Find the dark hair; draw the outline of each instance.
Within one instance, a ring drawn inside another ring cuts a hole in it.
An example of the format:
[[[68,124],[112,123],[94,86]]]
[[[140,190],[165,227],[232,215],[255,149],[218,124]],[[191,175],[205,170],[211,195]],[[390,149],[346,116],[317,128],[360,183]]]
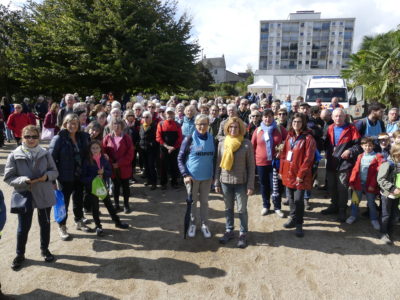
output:
[[[262,113],[263,118],[265,116],[274,116],[274,112],[270,109],[265,109]]]
[[[90,129],[98,130],[100,132],[98,136],[97,135],[96,140],[102,140],[103,136],[104,127],[102,127],[98,121],[93,121],[89,123],[85,130],[88,134]]]
[[[369,114],[373,111],[382,110],[380,109],[384,109],[387,107],[383,104],[378,102],[373,103],[369,104],[368,109],[368,114]]]
[[[300,103],[299,107],[305,107],[310,108],[311,107],[308,103],[304,102]]]
[[[311,114],[315,114],[320,113],[321,109],[319,106],[312,106],[310,110]]]
[[[100,146],[101,152],[101,154],[103,154],[103,150],[102,143],[101,141],[96,139],[97,140],[92,140],[89,144],[89,160],[90,164],[96,164],[93,158],[93,156],[90,150],[92,145],[96,144]]]
[[[295,118],[301,118],[302,122],[302,126],[301,130],[302,132],[306,130],[307,128],[307,119],[305,114],[301,113],[295,113],[293,116],[289,125],[289,131],[294,131],[292,124]]]
[[[374,139],[371,137],[363,137],[360,142],[361,145],[367,144],[371,144],[374,145]]]

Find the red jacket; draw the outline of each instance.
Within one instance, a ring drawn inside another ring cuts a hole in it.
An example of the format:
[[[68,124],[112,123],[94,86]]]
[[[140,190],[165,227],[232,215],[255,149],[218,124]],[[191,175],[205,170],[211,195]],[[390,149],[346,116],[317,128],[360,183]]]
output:
[[[291,148],[291,143],[297,140],[294,131],[289,131],[285,141],[283,150],[280,157],[280,174],[282,178],[283,185],[291,189],[304,190],[312,190],[312,168],[315,159],[316,143],[309,131],[302,133],[292,149]],[[292,151],[292,156],[290,161],[287,160],[289,151]],[[296,179],[297,177],[303,180],[300,184],[296,184]]]
[[[173,146],[175,149],[179,150],[180,147],[183,139],[182,136],[182,131],[180,126],[176,121],[172,120],[166,120],[159,122],[157,126],[156,136],[156,140],[161,146],[165,144],[169,146]]]
[[[133,143],[129,135],[124,134],[119,147],[117,151],[115,151],[114,145],[112,137],[112,134],[107,134],[103,139],[103,148],[105,153],[109,156],[109,160],[111,165],[116,163],[118,164],[119,176],[121,179],[129,179],[132,175],[132,164],[134,152],[134,148]],[[117,169],[113,169],[112,178],[115,178]]]
[[[23,137],[22,136],[22,129],[28,125],[32,125],[29,116],[25,113],[19,113],[13,112],[9,117],[7,121],[7,126],[13,133],[14,137],[19,138]]]
[[[254,149],[256,165],[259,166],[265,166],[273,164],[271,161],[267,160],[267,156],[266,145],[264,138],[264,131],[259,126],[253,134],[251,141]],[[280,126],[280,130],[276,128],[272,133],[273,143],[273,150],[272,157],[274,158],[276,155],[275,151],[275,147],[285,141],[287,135],[287,131],[283,126],[277,125]]]
[[[372,161],[368,169],[367,179],[366,184],[367,190],[366,192],[375,194],[379,194],[379,189],[377,181],[377,176],[379,167],[385,160],[382,154],[378,153]],[[349,181],[349,186],[355,190],[360,191],[362,190],[360,175],[361,160],[364,154],[365,153],[361,153],[358,157],[354,167],[352,170]]]

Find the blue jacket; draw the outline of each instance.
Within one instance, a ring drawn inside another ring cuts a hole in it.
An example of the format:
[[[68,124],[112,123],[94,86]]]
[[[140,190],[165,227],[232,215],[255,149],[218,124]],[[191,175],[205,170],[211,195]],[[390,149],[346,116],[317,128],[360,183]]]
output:
[[[194,117],[191,119],[189,119],[185,116],[183,120],[182,127],[182,134],[184,137],[189,136],[191,136],[195,129],[195,117]]]
[[[98,175],[98,171],[99,169],[96,162],[95,161],[92,165],[88,159],[85,159],[83,163],[83,167],[82,171],[81,180],[89,190],[90,192],[91,188],[91,185],[94,178]],[[100,164],[102,168],[104,168],[103,180],[104,179],[111,177],[112,173],[112,171],[111,166],[108,160],[102,155],[100,159]]]
[[[75,180],[80,178],[81,174],[83,160],[87,157],[89,146],[89,136],[87,133],[79,131],[76,134],[76,138],[80,153],[80,159],[78,160],[74,159],[74,150],[72,142],[66,129],[62,129],[57,135],[53,137],[49,146],[49,150],[52,155],[57,167],[59,174],[58,181],[71,182]]]

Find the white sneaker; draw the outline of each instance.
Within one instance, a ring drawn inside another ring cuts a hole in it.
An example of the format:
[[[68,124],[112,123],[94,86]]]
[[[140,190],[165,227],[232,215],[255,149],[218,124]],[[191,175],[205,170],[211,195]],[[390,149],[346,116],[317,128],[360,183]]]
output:
[[[371,223],[374,229],[378,231],[380,230],[380,225],[378,221],[379,220],[372,220]]]
[[[285,215],[284,214],[281,210],[277,209],[276,211],[275,209],[275,213],[281,218],[284,218]]]
[[[203,224],[201,228],[204,238],[211,238],[211,234],[207,225]]]
[[[356,217],[352,216],[350,216],[346,219],[346,223],[348,224],[352,224],[356,221]]]
[[[189,227],[189,228],[187,233],[190,238],[191,238],[195,237],[196,233],[196,225],[192,224]]]
[[[268,214],[268,209],[266,208],[262,208],[261,213],[262,217],[263,216]]]
[[[58,229],[60,238],[64,241],[69,239],[70,237],[70,236],[67,231],[67,229],[65,225],[61,225]]]

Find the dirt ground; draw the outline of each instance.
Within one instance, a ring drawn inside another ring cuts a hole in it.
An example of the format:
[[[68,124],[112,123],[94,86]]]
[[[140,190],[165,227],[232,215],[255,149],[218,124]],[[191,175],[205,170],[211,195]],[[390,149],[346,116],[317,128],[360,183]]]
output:
[[[131,189],[133,197],[129,200],[134,212],[128,215],[120,213],[122,220],[130,225],[129,230],[116,230],[102,205],[102,222],[107,235],[98,239],[94,233],[85,233],[75,230],[72,217],[67,224],[74,240],[66,242],[59,239],[56,223],[52,222],[50,250],[58,259],[53,263],[45,263],[40,255],[38,223],[35,216],[27,245],[25,266],[17,273],[9,267],[15,255],[17,216],[9,214],[0,244],[0,280],[4,294],[17,299],[244,299],[378,299],[400,299],[400,257],[399,226],[396,226],[395,246],[388,246],[380,243],[378,234],[367,219],[363,219],[352,225],[339,225],[334,218],[321,215],[320,210],[327,206],[329,201],[325,192],[315,191],[312,201],[313,210],[305,213],[305,238],[295,238],[293,230],[283,229],[284,221],[274,214],[260,216],[261,197],[257,194],[249,199],[249,246],[245,249],[237,249],[235,240],[226,245],[219,245],[218,240],[224,230],[224,204],[220,195],[211,194],[209,203],[210,227],[213,237],[207,241],[199,231],[194,239],[183,240],[183,218],[186,207],[184,190],[151,191],[141,184],[134,184]],[[8,154],[15,146],[8,144],[0,150],[0,175],[4,174],[4,165]],[[4,193],[8,209],[12,190],[1,179],[0,188]],[[287,213],[288,207],[284,205],[283,210]]]

